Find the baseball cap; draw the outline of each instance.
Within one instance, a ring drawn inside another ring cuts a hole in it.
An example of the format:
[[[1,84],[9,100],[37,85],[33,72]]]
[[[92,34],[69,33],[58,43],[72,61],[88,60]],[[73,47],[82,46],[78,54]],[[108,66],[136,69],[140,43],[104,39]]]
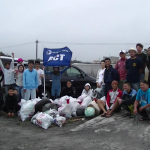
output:
[[[126,53],[126,51],[125,50],[121,50],[120,49],[119,54],[122,53]]]

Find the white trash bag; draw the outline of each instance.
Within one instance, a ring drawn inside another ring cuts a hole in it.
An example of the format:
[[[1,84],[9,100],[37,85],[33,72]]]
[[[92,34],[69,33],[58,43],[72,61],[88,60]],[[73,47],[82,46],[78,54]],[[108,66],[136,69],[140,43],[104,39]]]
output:
[[[64,116],[66,118],[71,118],[72,117],[71,114],[72,110],[71,112],[71,108],[70,104],[66,103],[68,104],[63,104],[62,106],[58,108],[58,111],[60,116]]]
[[[76,113],[77,110],[80,106],[80,104],[79,104],[77,99],[70,97],[70,103],[71,109],[71,113],[73,116],[77,116]]]
[[[52,117],[45,113],[41,112],[36,114],[32,117],[31,121],[32,123],[39,126],[44,129],[48,129],[53,122],[54,122],[53,117]]]
[[[80,107],[82,108],[86,108],[92,101],[91,97],[90,96],[86,96],[88,97],[84,98],[83,102],[82,102]]]
[[[59,114],[59,112],[58,111],[54,109],[51,109],[44,112],[45,113],[51,116],[51,117],[56,118]]]
[[[57,116],[54,120],[54,124],[59,125],[57,126],[62,127],[65,122],[66,122],[66,118],[61,116]]]
[[[37,102],[41,100],[42,99],[37,99],[37,98],[33,100],[29,100],[25,102],[26,101],[22,99],[21,102],[21,108],[19,114],[20,117],[22,121],[24,121],[28,118],[31,118],[35,111],[35,108],[34,107]]]

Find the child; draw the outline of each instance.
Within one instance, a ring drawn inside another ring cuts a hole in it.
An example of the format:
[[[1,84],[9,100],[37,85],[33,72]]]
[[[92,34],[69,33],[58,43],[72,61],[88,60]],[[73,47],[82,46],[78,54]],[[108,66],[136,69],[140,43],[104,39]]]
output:
[[[40,69],[40,62],[41,61],[37,60],[35,62],[35,70],[37,71],[38,79],[38,91],[36,93],[36,98],[38,98],[38,97],[42,98],[43,89],[42,86],[42,80],[44,73],[42,69]]]
[[[19,98],[24,98],[23,85],[23,78],[24,66],[23,65],[19,65],[17,70],[15,69],[14,71],[16,79],[16,88],[18,91],[18,95],[21,97]]]
[[[85,86],[80,97],[78,97],[78,101],[79,99],[82,103],[81,106],[85,108],[85,107],[89,106],[88,105],[92,100],[92,95],[93,93],[91,89],[91,85],[88,83],[86,84],[85,85]]]
[[[18,89],[14,89],[14,93],[17,97],[17,102],[20,102],[21,100],[21,98],[19,94],[18,93]]]
[[[51,93],[52,99],[55,99],[60,96],[61,88],[61,75],[71,66],[66,67],[64,70],[60,71],[58,66],[54,66],[56,67],[53,67],[53,72],[47,71],[44,73],[49,74],[50,74],[52,79],[52,86]]]
[[[2,61],[1,60],[0,58],[0,66],[3,72],[4,76],[5,91],[7,93],[9,87],[14,87],[15,86],[14,83],[15,85],[14,72],[13,74],[14,66],[14,53],[12,53],[12,62],[10,63],[11,62],[6,62],[4,66],[3,65]]]
[[[17,101],[17,97],[15,93],[14,95],[14,88],[13,87],[9,87],[8,90],[8,94],[6,94],[5,99],[5,101],[2,107],[2,110],[7,113],[8,118],[9,117],[13,117],[15,112],[18,112],[20,109],[20,105],[18,105]]]

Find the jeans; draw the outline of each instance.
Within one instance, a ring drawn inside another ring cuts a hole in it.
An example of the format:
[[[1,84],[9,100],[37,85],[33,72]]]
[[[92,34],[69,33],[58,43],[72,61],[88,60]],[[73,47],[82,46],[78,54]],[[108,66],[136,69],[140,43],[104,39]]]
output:
[[[135,90],[138,91],[140,88],[140,82],[136,82],[138,83],[131,83],[131,87]]]
[[[24,99],[24,94],[23,87],[16,86],[15,88],[18,90],[18,95],[19,93],[20,98]]]
[[[30,98],[31,95],[31,99],[35,99],[36,97],[36,89],[26,89],[25,95],[24,98],[25,100],[29,100]]]
[[[61,89],[53,89],[52,87],[51,91],[51,95],[55,98],[58,98],[56,97],[60,96]]]
[[[141,74],[140,77],[140,81],[145,79],[145,74]]]

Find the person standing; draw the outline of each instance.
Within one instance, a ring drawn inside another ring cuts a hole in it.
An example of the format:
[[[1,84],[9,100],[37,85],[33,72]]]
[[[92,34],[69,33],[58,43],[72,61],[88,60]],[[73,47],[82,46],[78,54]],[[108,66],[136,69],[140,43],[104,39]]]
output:
[[[131,87],[137,91],[138,91],[140,87],[140,82],[139,82],[141,71],[142,73],[142,68],[141,61],[137,58],[136,57],[136,50],[134,48],[130,48],[128,52],[129,52],[131,58],[130,58],[126,61],[126,65],[127,73],[126,79],[130,84],[131,82]]]
[[[36,92],[38,89],[38,78],[37,71],[32,67],[34,66],[34,62],[33,60],[29,60],[28,65],[28,69],[25,70],[23,74],[23,86],[25,94],[24,98],[25,100],[29,100],[29,99],[31,95],[31,99],[35,99],[36,97]]]
[[[145,78],[145,73],[146,61],[147,57],[146,54],[142,53],[143,47],[144,46],[140,43],[137,43],[136,46],[137,52],[136,56],[139,60],[140,58],[140,60],[142,64],[142,71],[140,75],[140,80],[144,80]]]
[[[103,97],[105,94],[105,90],[104,77],[105,66],[105,62],[103,59],[100,63],[101,67],[102,68],[98,70],[96,80],[98,90],[99,88],[100,93],[100,97]]]
[[[119,52],[120,60],[116,63],[115,68],[118,72],[120,76],[119,87],[120,90],[123,90],[123,85],[126,79],[127,72],[126,69],[126,63],[127,57],[126,59],[126,54],[125,50],[122,50]]]
[[[6,62],[4,66],[3,65],[3,64],[0,58],[0,66],[3,72],[4,76],[5,91],[6,94],[7,92],[9,87],[15,87],[15,82],[13,70],[14,70],[14,53],[12,53],[12,62],[10,63],[11,62]]]
[[[149,86],[150,88],[150,47],[149,47],[147,52],[148,54],[146,61],[147,67],[149,71],[148,80]]]
[[[104,76],[105,90],[105,96],[107,99],[107,95],[108,91],[112,89],[111,82],[112,84],[112,81],[116,80],[118,83],[120,79],[119,80],[119,75],[117,71],[117,70],[112,67],[110,58],[105,58],[105,64],[106,68],[104,72]]]
[[[69,66],[65,68],[61,71],[60,72],[60,68],[58,66],[54,66],[53,69],[52,73],[51,71],[45,71],[46,74],[50,74],[51,76],[52,81],[51,96],[53,100],[59,97],[61,92],[61,78],[62,74],[71,66]]]
[[[42,98],[42,94],[43,90],[42,85],[42,79],[44,75],[44,73],[42,69],[40,69],[40,62],[41,61],[37,60],[35,62],[35,70],[37,71],[38,79],[38,91],[36,93],[36,98],[38,98],[38,97]]]

